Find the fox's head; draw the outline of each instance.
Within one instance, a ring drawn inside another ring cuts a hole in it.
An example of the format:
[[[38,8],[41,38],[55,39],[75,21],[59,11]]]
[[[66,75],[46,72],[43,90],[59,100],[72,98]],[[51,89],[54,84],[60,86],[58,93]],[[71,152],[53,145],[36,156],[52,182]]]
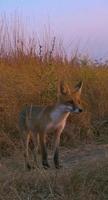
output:
[[[64,105],[65,107],[66,105],[66,111],[68,112],[72,112],[79,113],[83,111],[82,107],[81,106],[81,99],[80,101],[81,97],[82,86],[83,84],[81,80],[75,87],[73,91],[72,92],[66,84],[65,86],[63,82],[60,82],[59,87],[59,103]]]

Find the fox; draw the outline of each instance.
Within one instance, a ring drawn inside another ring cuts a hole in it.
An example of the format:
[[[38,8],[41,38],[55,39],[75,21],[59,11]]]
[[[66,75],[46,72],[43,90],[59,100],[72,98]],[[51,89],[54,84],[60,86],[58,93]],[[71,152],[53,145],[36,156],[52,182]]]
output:
[[[47,135],[50,133],[54,133],[54,153],[53,158],[54,164],[56,169],[60,169],[61,165],[59,161],[59,150],[60,138],[63,131],[65,127],[67,119],[71,112],[72,113],[79,113],[83,112],[83,109],[81,105],[81,95],[83,82],[81,81],[77,83],[77,84],[72,91],[71,91],[67,85],[66,86],[62,80],[59,84],[58,91],[58,100],[53,104],[44,106],[34,105],[26,105],[21,111],[19,115],[19,128],[22,138],[24,149],[25,165],[27,169],[31,169],[31,164],[29,158],[29,148],[30,148],[33,154],[34,160],[37,166],[37,149],[39,144],[40,144],[41,150],[41,155],[42,165],[44,169],[48,169],[50,166],[48,161],[47,144]]]

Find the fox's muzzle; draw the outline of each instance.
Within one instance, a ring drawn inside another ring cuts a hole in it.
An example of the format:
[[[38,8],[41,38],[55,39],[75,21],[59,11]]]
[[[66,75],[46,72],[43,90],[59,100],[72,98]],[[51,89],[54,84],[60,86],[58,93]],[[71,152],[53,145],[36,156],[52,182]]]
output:
[[[79,113],[83,112],[83,109],[81,108],[77,108],[71,111],[71,112],[75,113]]]
[[[79,111],[80,113],[83,112],[83,109],[80,108]]]

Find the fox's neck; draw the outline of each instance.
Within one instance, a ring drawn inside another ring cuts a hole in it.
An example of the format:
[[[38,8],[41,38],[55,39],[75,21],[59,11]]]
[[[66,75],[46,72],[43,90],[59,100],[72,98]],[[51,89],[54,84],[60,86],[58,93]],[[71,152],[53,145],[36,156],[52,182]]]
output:
[[[57,106],[52,110],[51,115],[51,119],[55,122],[66,121],[66,120],[69,115],[71,113],[66,110],[66,106],[62,104],[57,104],[59,105],[55,105]]]

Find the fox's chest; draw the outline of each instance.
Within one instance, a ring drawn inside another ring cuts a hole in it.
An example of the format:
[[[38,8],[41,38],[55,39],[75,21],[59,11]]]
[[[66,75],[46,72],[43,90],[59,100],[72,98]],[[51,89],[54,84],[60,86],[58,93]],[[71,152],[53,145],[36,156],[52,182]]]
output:
[[[50,116],[50,120],[51,119],[49,124],[47,125],[47,129],[50,130],[50,129],[54,129],[54,130],[58,128],[63,129],[64,129],[66,122],[67,118],[69,115],[69,113],[64,113],[60,110],[56,110],[52,112]]]

